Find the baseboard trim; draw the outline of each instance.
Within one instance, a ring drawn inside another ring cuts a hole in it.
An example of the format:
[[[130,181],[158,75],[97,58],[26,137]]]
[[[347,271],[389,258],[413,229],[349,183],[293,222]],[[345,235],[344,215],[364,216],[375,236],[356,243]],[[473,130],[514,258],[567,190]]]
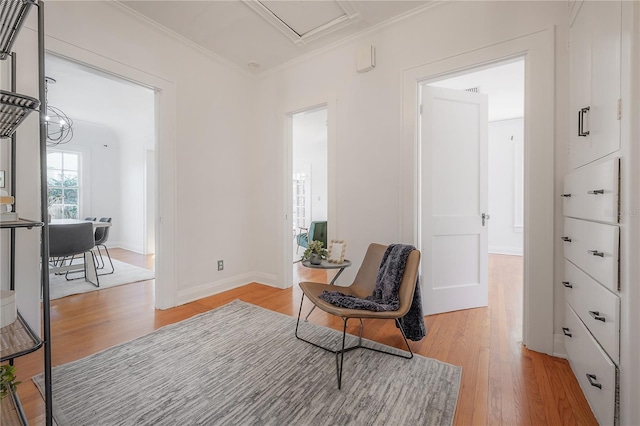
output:
[[[553,351],[552,356],[560,358],[567,359],[568,357],[565,346],[564,342],[565,336],[561,334],[554,334],[554,338]]]
[[[252,283],[254,282],[279,288],[281,287],[275,284],[278,281],[275,275],[253,272],[239,275],[225,279],[204,284],[191,288],[178,291],[176,298],[176,306],[182,305],[191,302]]]
[[[489,246],[487,251],[491,254],[514,255],[522,256],[523,254],[523,250],[522,248],[512,247],[503,247]]]

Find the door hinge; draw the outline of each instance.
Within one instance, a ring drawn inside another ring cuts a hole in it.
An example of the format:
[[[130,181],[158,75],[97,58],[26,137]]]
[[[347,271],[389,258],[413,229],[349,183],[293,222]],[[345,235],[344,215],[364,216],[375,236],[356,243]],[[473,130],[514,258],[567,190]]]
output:
[[[617,104],[617,120],[621,120],[622,116],[622,100],[620,99],[618,99]]]
[[[419,115],[422,115],[423,111],[423,106],[421,103],[419,106]]]

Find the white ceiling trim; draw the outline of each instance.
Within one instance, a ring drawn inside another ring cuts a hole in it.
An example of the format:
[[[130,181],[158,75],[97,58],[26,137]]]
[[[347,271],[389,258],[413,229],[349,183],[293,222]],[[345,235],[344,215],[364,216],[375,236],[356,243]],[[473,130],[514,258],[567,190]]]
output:
[[[380,32],[397,23],[411,18],[433,8],[443,5],[450,0],[433,0],[421,7],[413,9],[403,14],[397,16],[388,20],[377,24],[357,33],[328,45],[305,54],[275,67],[269,69],[255,76],[258,80],[283,70],[296,64],[304,61],[310,58],[332,50],[338,47],[351,42],[374,34]]]
[[[336,2],[344,12],[344,15],[337,18],[329,22],[306,33],[301,36],[286,24],[269,9],[258,0],[242,0],[245,4],[263,18],[275,28],[289,38],[292,42],[298,46],[304,46],[309,42],[324,36],[361,20],[361,16],[348,0],[336,0]]]
[[[118,0],[107,1],[106,3],[120,9],[136,18],[153,29],[163,34],[175,39],[192,48],[202,54],[214,60],[239,72],[243,75],[252,79],[255,79],[253,74],[244,68],[220,56],[170,29],[160,24],[137,11],[123,4]]]

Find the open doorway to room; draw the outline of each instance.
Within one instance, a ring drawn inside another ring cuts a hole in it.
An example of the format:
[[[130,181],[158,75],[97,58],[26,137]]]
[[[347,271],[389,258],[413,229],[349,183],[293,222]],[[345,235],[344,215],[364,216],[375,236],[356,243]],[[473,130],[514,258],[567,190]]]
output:
[[[420,130],[422,161],[421,199],[421,244],[427,253],[432,248],[433,263],[423,262],[422,276],[426,278],[426,295],[422,298],[435,302],[425,308],[425,314],[486,306],[500,299],[509,307],[504,312],[507,321],[516,333],[522,334],[523,289],[524,181],[524,113],[525,61],[520,58],[425,83],[419,88],[423,107]]]
[[[46,55],[47,77],[54,80],[47,83],[47,104],[62,111],[72,120],[73,137],[66,141],[49,141],[47,149],[48,166],[49,210],[53,221],[94,219],[96,244],[94,250],[101,289],[108,287],[153,279],[155,265],[156,169],[155,93],[152,89],[54,55]],[[96,290],[97,288],[81,279],[62,283],[59,293],[54,284],[60,277],[51,279],[51,297],[56,298]],[[101,227],[100,222],[110,222],[110,227]]]
[[[306,249],[310,240],[321,240],[327,247],[328,213],[328,136],[327,125],[328,113],[327,106],[323,105],[293,114],[291,119],[292,127],[292,221],[293,252],[291,257],[293,265],[293,282],[299,282],[301,277],[311,273],[298,262]],[[315,276],[315,280],[323,278]]]

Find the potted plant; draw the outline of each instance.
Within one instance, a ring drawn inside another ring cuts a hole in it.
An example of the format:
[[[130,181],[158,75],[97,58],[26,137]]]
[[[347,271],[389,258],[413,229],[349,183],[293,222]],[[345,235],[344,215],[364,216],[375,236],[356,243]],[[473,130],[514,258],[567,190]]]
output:
[[[316,240],[312,240],[314,241],[309,242],[309,246],[305,251],[302,256],[302,260],[309,260],[311,264],[316,265],[320,265],[322,261],[327,255],[327,250],[323,246],[323,242]]]
[[[16,386],[22,382],[15,382],[16,377],[15,374],[16,368],[12,365],[7,364],[0,366],[0,400],[4,398],[12,393],[16,391]]]

